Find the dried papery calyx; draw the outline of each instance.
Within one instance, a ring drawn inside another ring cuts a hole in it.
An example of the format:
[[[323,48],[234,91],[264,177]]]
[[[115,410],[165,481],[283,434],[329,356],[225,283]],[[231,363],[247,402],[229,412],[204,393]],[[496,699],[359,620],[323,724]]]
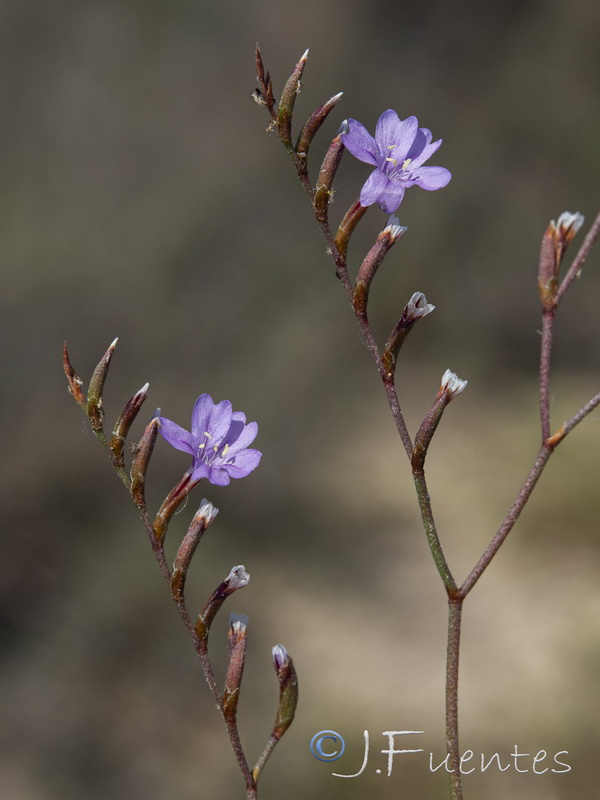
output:
[[[102,432],[104,414],[102,406],[102,393],[106,377],[110,364],[118,339],[116,338],[111,344],[94,370],[89,384],[87,396],[86,410],[93,430],[98,432]]]
[[[338,252],[344,259],[346,256],[349,240],[352,234],[360,221],[367,211],[368,207],[361,205],[360,200],[356,200],[350,207],[344,216],[339,226],[335,236],[335,244]]]
[[[272,652],[274,665],[280,685],[280,695],[278,709],[272,735],[278,739],[282,736],[293,721],[298,700],[298,681],[296,672],[291,658],[282,644],[274,646]]]
[[[298,137],[296,148],[296,153],[300,156],[306,156],[310,145],[316,134],[324,122],[330,112],[335,106],[344,93],[340,92],[332,97],[313,112],[303,127]]]
[[[250,579],[250,575],[246,571],[244,565],[240,565],[232,568],[228,575],[213,592],[207,601],[198,618],[195,628],[197,635],[202,639],[206,638],[213,620],[226,598],[239,589],[247,585]]]
[[[356,314],[366,314],[370,286],[377,270],[383,261],[388,251],[407,229],[399,224],[397,216],[391,215],[386,226],[380,234],[359,268],[353,300],[354,307]]]
[[[395,370],[397,356],[402,345],[406,337],[416,322],[423,317],[431,313],[436,307],[428,302],[425,296],[422,292],[415,292],[411,297],[403,312],[402,316],[391,332],[386,343],[382,357],[382,361],[388,378],[392,378]]]
[[[538,285],[542,307],[550,309],[554,307],[558,288],[558,277],[562,260],[568,246],[584,222],[584,217],[579,213],[563,212],[555,223],[553,219],[547,228],[542,241],[539,260]]]
[[[117,421],[114,428],[110,443],[110,448],[116,464],[123,466],[123,453],[125,441],[132,424],[146,399],[150,383],[146,383],[126,404]]]
[[[447,402],[449,402],[459,394],[463,392],[469,381],[460,379],[457,375],[448,369],[443,374],[439,391],[437,396],[441,396],[443,395],[447,397]]]
[[[459,379],[456,375],[448,369],[444,374],[435,401],[420,426],[415,437],[411,460],[413,471],[421,471],[423,466],[429,445],[446,407],[451,400],[466,388],[468,381]]]
[[[292,73],[285,84],[279,103],[277,115],[277,122],[279,137],[286,146],[291,146],[291,127],[293,110],[296,98],[301,89],[301,80],[308,56],[308,50],[306,50],[295,67]]]
[[[171,577],[171,589],[174,600],[179,601],[183,599],[184,591],[188,568],[201,538],[218,513],[218,509],[207,500],[203,499],[201,505],[194,516],[177,552]]]
[[[313,205],[317,221],[322,224],[326,224],[328,219],[328,206],[332,199],[333,195],[332,187],[334,178],[340,163],[344,149],[342,139],[342,134],[345,129],[346,122],[343,122],[335,137],[333,139],[328,149],[319,171],[316,183]]]
[[[160,409],[157,409],[153,417],[147,426],[139,442],[136,447],[132,458],[131,469],[131,483],[130,492],[135,505],[140,509],[145,509],[145,478],[150,459],[155,445],[160,425]]]
[[[225,680],[222,705],[222,711],[226,720],[235,719],[244,667],[246,650],[248,617],[242,614],[232,613],[230,617],[228,640],[230,657]]]

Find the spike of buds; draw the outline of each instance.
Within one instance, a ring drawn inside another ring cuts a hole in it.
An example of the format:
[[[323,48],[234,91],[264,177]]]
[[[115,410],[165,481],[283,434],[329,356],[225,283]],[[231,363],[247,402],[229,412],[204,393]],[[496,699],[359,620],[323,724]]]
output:
[[[198,510],[194,516],[177,552],[171,577],[171,589],[173,598],[177,603],[183,599],[185,583],[189,566],[201,538],[218,513],[218,509],[204,498]]]
[[[153,417],[147,426],[134,452],[131,465],[131,483],[130,492],[136,507],[142,510],[146,510],[145,499],[145,478],[150,459],[154,448],[160,425],[160,409],[157,409]]]
[[[88,389],[86,411],[89,418],[92,429],[97,432],[103,431],[103,422],[104,414],[102,406],[102,393],[106,377],[110,364],[118,339],[115,338],[94,370],[90,382]]]
[[[391,215],[386,226],[380,234],[363,261],[358,272],[353,301],[355,312],[359,315],[366,315],[369,292],[372,281],[378,269],[389,250],[403,233],[408,229],[400,225],[398,219],[395,215]]]
[[[568,246],[584,223],[584,217],[580,213],[563,212],[555,223],[553,219],[547,228],[542,241],[539,260],[538,285],[542,306],[546,309],[554,309],[558,287],[558,277],[561,264]]]
[[[132,424],[146,399],[150,383],[146,383],[126,404],[115,425],[111,439],[110,448],[115,466],[124,467],[123,454],[125,441]]]
[[[195,630],[200,639],[206,639],[208,635],[210,627],[214,618],[228,596],[247,585],[250,579],[250,575],[246,571],[244,565],[240,565],[231,569],[228,575],[213,592],[206,602],[200,614],[196,623]]]
[[[433,311],[435,306],[427,302],[425,295],[420,292],[415,292],[411,297],[408,303],[405,307],[401,318],[391,332],[386,343],[382,357],[382,361],[388,379],[392,378],[395,370],[397,357],[400,349],[406,337],[416,322]]]
[[[234,720],[236,716],[245,661],[248,619],[245,615],[233,613],[230,616],[230,623],[228,635],[229,652],[230,656],[225,681],[222,704],[222,712],[225,720]]]
[[[306,50],[295,67],[292,73],[285,84],[279,103],[277,117],[277,122],[279,137],[286,146],[291,149],[291,127],[293,110],[296,98],[301,89],[301,80],[308,56],[308,50]]]

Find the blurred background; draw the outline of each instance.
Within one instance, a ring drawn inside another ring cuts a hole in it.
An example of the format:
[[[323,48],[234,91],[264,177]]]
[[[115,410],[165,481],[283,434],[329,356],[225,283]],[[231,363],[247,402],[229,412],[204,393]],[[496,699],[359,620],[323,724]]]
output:
[[[297,119],[340,90],[345,94],[312,149],[314,170],[343,117],[356,117],[371,130],[386,107],[417,119],[445,142],[433,160],[455,176],[443,192],[409,191],[398,213],[408,232],[387,258],[372,290],[371,319],[381,342],[414,291],[424,291],[437,310],[416,328],[402,352],[399,387],[411,431],[420,423],[448,366],[469,382],[468,390],[449,408],[429,453],[429,481],[440,533],[456,578],[462,580],[488,543],[517,492],[538,447],[536,376],[539,335],[536,264],[544,227],[564,210],[582,212],[590,224],[598,208],[600,177],[600,5],[594,0],[391,3],[380,0],[276,1],[128,0],[0,2],[2,302],[3,542],[0,576],[0,796],[9,800],[242,798],[243,787],[220,720],[131,503],[70,396],[61,371],[61,347],[67,338],[75,368],[85,380],[114,336],[120,339],[105,392],[108,424],[137,388],[150,381],[150,398],[131,435],[135,441],[154,408],[187,428],[194,399],[205,391],[259,422],[260,469],[225,489],[201,485],[170,529],[170,558],[203,494],[221,511],[198,551],[188,582],[192,614],[234,564],[245,564],[253,579],[225,608],[250,615],[250,642],[239,718],[249,760],[261,751],[275,715],[277,688],[269,651],[282,641],[294,658],[302,687],[297,719],[272,758],[261,783],[263,798],[447,798],[445,776],[429,773],[428,752],[442,760],[445,597],[424,540],[407,465],[373,367],[284,148],[265,130],[269,118],[248,97],[255,86],[254,45],[259,40],[277,95],[298,57],[311,47]],[[466,604],[461,679],[462,748],[485,754],[529,753],[516,770],[478,769],[466,779],[466,798],[584,800],[596,797],[600,666],[599,413],[594,413],[559,448],[513,534]],[[600,264],[597,250],[560,310],[554,360],[553,421],[556,428],[600,387]],[[187,458],[159,441],[149,477],[154,508],[187,467]],[[346,156],[338,173],[334,220],[353,202],[370,168]],[[315,760],[307,744],[323,728],[341,733],[347,753],[332,765]],[[398,757],[392,777],[385,775],[386,730],[424,730],[401,747],[422,747],[425,753]],[[386,221],[373,207],[351,243],[355,266]],[[532,774],[532,757],[541,750],[566,755],[571,772]],[[219,676],[224,667],[227,612],[211,636]],[[371,759],[363,775],[350,781],[331,776],[359,771],[365,728],[371,736]]]

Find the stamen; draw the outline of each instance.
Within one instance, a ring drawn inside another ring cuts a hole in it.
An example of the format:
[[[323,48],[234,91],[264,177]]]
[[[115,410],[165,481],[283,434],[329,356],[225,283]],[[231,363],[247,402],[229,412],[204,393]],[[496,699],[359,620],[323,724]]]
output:
[[[226,457],[228,451],[230,446],[229,444],[226,444],[223,450],[222,455],[223,458]]]

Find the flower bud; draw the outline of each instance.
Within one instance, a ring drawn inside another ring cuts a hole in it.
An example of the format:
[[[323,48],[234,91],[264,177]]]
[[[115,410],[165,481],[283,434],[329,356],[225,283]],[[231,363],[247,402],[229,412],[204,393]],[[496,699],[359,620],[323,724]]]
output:
[[[202,639],[206,638],[213,620],[226,598],[237,590],[247,585],[250,579],[250,575],[246,571],[244,565],[240,565],[231,569],[228,575],[213,592],[207,601],[198,618],[195,628],[197,635]]]
[[[177,602],[183,599],[185,583],[189,566],[196,549],[205,531],[215,518],[219,510],[204,498],[199,508],[194,516],[178,550],[173,566],[173,571],[171,577],[171,588],[173,599]]]
[[[83,406],[85,402],[85,398],[81,389],[82,381],[76,374],[74,369],[71,364],[66,341],[65,340],[63,350],[63,367],[68,383],[69,391],[77,403],[81,406]]]
[[[540,252],[538,278],[538,285],[542,306],[547,309],[554,308],[558,288],[557,281],[561,263],[568,246],[584,222],[584,217],[580,213],[563,212],[555,223],[553,219],[547,228],[543,238]]]
[[[306,63],[308,55],[308,50],[306,50],[294,69],[287,81],[282,92],[278,108],[277,121],[279,137],[286,146],[291,146],[291,126],[293,110],[296,98],[301,89],[301,79]]]
[[[297,675],[292,660],[283,645],[279,644],[272,648],[273,660],[280,686],[280,694],[278,710],[272,734],[274,738],[278,739],[282,736],[293,721],[298,700],[298,684]]]
[[[299,134],[296,146],[296,153],[300,156],[306,157],[310,145],[316,134],[332,109],[334,108],[338,101],[342,96],[344,92],[340,92],[332,97],[325,103],[317,108],[310,116]]]
[[[453,398],[464,390],[468,382],[460,379],[450,370],[446,370],[442,378],[442,382],[434,403],[422,422],[415,437],[411,461],[413,472],[422,472],[429,445],[441,419],[447,405]]]
[[[344,122],[333,139],[328,149],[319,171],[316,183],[313,205],[317,221],[321,224],[326,224],[328,220],[328,206],[332,199],[333,195],[332,187],[334,178],[340,163],[344,149],[342,135],[345,131],[347,126],[347,122]]]
[[[92,429],[99,432],[103,430],[103,424],[104,412],[102,406],[102,393],[106,377],[110,364],[118,339],[116,338],[111,344],[94,370],[90,382],[88,389],[86,411],[89,418]]]
[[[397,356],[405,338],[412,329],[416,321],[429,314],[435,309],[434,305],[428,303],[424,294],[420,292],[416,292],[411,297],[408,303],[405,307],[401,318],[391,332],[386,343],[382,357],[382,361],[388,378],[392,378],[395,370]]]
[[[271,78],[269,72],[265,70],[259,46],[257,43],[255,54],[257,73],[257,79],[260,86],[250,94],[257,104],[266,107],[272,117],[275,117],[274,106],[274,99]]]
[[[225,719],[230,720],[235,719],[236,715],[243,672],[245,661],[248,619],[245,615],[232,613],[230,617],[230,625],[228,635],[229,650],[230,656],[225,681],[222,705],[222,712]]]
[[[179,482],[174,486],[162,503],[153,523],[153,529],[157,541],[162,542],[166,534],[167,529],[171,519],[179,507],[187,497],[192,488],[198,483],[200,479],[192,479],[193,470],[191,467],[183,476]]]
[[[152,419],[148,424],[134,452],[131,465],[131,483],[130,492],[136,506],[140,509],[145,510],[145,479],[146,473],[155,444],[160,424],[159,418],[161,409],[157,409]]]
[[[368,209],[368,206],[362,206],[360,200],[356,200],[348,210],[344,216],[338,228],[335,238],[335,244],[337,249],[341,256],[345,258],[347,251],[349,240],[356,227]]]
[[[110,447],[115,465],[124,467],[123,456],[124,445],[128,433],[133,422],[137,416],[147,396],[149,385],[147,382],[127,403],[120,415],[115,425],[111,439]]]
[[[353,301],[355,312],[360,315],[366,314],[369,293],[371,284],[377,270],[383,261],[388,251],[407,228],[399,225],[399,219],[394,215],[390,215],[388,224],[379,235],[376,241],[364,259],[358,271]]]

